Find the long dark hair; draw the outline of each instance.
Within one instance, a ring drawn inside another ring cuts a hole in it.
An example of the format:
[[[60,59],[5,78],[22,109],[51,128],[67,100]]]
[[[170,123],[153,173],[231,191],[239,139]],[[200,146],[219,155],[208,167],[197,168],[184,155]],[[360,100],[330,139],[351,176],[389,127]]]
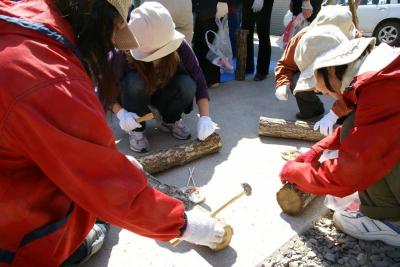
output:
[[[62,14],[72,27],[78,42],[78,46],[84,58],[89,62],[92,73],[92,80],[97,84],[99,92],[99,96],[106,108],[115,101],[118,95],[117,84],[113,71],[108,61],[108,52],[114,47],[112,41],[112,36],[114,29],[114,21],[119,15],[116,9],[105,0],[54,0],[55,4]]]
[[[140,76],[143,80],[145,85],[145,90],[146,94],[151,95],[159,88],[164,88],[168,84],[170,80],[175,74],[179,65],[180,59],[178,52],[175,51],[160,59],[160,61],[156,68],[152,62],[145,62],[134,59],[129,52],[126,52],[127,57],[129,62],[133,65]]]

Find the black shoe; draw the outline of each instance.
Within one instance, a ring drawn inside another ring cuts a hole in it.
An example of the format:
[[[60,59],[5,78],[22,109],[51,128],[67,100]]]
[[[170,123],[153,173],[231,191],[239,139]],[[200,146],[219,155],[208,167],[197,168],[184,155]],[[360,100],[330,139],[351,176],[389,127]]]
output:
[[[310,120],[315,119],[319,117],[325,113],[324,109],[320,110],[319,110],[315,112],[314,113],[309,115],[305,115],[301,113],[300,112],[296,113],[296,118],[300,120]]]
[[[261,74],[257,73],[254,77],[254,81],[261,81],[266,79],[267,75],[265,74]]]

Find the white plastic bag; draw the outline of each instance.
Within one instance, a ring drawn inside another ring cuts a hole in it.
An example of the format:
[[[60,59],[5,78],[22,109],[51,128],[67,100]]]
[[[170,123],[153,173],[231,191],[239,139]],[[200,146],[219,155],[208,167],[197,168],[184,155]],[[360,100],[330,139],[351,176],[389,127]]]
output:
[[[227,13],[222,19],[216,18],[216,23],[218,27],[218,31],[217,33],[209,29],[205,34],[205,40],[209,48],[206,58],[213,64],[217,66],[226,71],[233,71],[232,56],[232,49],[229,36],[228,19]],[[208,34],[213,34],[216,36],[211,44],[208,39]]]
[[[324,205],[328,208],[335,211],[338,210],[348,210],[357,211],[359,207],[360,203],[359,197],[358,196],[358,192],[356,192],[352,194],[342,198],[337,197],[330,195],[326,195],[325,199],[324,200]]]
[[[282,49],[286,49],[286,46],[292,37],[296,35],[302,29],[310,24],[304,17],[302,13],[298,14],[300,15],[294,16],[293,16],[292,20],[289,22],[285,28],[284,32],[279,38],[277,42],[278,46]]]

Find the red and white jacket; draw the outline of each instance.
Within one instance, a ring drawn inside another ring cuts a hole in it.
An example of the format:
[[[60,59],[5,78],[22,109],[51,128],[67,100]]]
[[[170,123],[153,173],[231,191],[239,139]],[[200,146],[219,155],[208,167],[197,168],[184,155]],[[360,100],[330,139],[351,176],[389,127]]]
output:
[[[341,126],[333,134],[325,138],[316,144],[305,154],[299,156],[296,160],[287,162],[280,174],[281,180],[296,184],[300,190],[318,195],[330,194],[339,197],[343,197],[357,191],[362,191],[388,174],[400,159],[400,51],[383,44],[373,50],[363,63],[358,74],[353,80],[351,87],[342,94],[349,107],[355,109],[355,118],[354,127],[342,143],[340,139]],[[324,160],[320,159],[321,155],[329,149],[331,155],[337,155],[329,157]]]
[[[106,123],[104,111],[93,89],[93,85],[80,61],[69,48],[36,31],[18,26],[0,19],[0,212],[0,266],[59,266],[83,241],[97,218],[147,237],[165,241],[178,236],[185,222],[183,203],[148,186],[144,173],[136,167],[122,154],[117,151],[112,132]],[[41,23],[60,33],[72,42],[76,42],[71,28],[50,0],[24,0],[20,1],[2,0],[0,4],[0,16],[7,16]]]

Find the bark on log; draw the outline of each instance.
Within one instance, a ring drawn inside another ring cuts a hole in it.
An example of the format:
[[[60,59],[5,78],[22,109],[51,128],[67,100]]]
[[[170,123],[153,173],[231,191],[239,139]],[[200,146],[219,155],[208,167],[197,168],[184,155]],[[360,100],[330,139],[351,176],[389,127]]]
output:
[[[214,133],[205,140],[201,141],[196,140],[167,149],[162,150],[154,153],[148,154],[138,158],[137,159],[142,165],[145,171],[151,174],[158,173],[173,167],[183,165],[202,157],[220,151],[222,144],[221,138],[218,134]]]
[[[357,9],[358,5],[352,0],[348,0],[349,8],[352,14],[352,20],[356,28],[359,29],[359,22],[357,14]]]
[[[245,79],[246,62],[247,54],[247,36],[249,31],[247,30],[240,29],[237,33],[237,60],[235,74],[235,80],[241,81]]]
[[[283,212],[287,213],[287,214],[295,216],[300,214],[307,205],[316,197],[315,195],[303,192],[297,189],[295,185],[287,183],[277,192],[277,201]]]
[[[293,121],[281,119],[271,118],[261,116],[259,120],[259,135],[266,136],[284,138],[304,140],[311,141],[318,141],[326,137],[318,131],[313,131],[314,123],[303,121]]]
[[[182,201],[185,205],[185,209],[188,210],[192,209],[195,205],[180,189],[174,186],[165,184],[161,182],[156,178],[149,174],[149,173],[145,172],[145,174],[148,180],[148,184],[152,187],[163,193],[167,195],[175,198]]]

